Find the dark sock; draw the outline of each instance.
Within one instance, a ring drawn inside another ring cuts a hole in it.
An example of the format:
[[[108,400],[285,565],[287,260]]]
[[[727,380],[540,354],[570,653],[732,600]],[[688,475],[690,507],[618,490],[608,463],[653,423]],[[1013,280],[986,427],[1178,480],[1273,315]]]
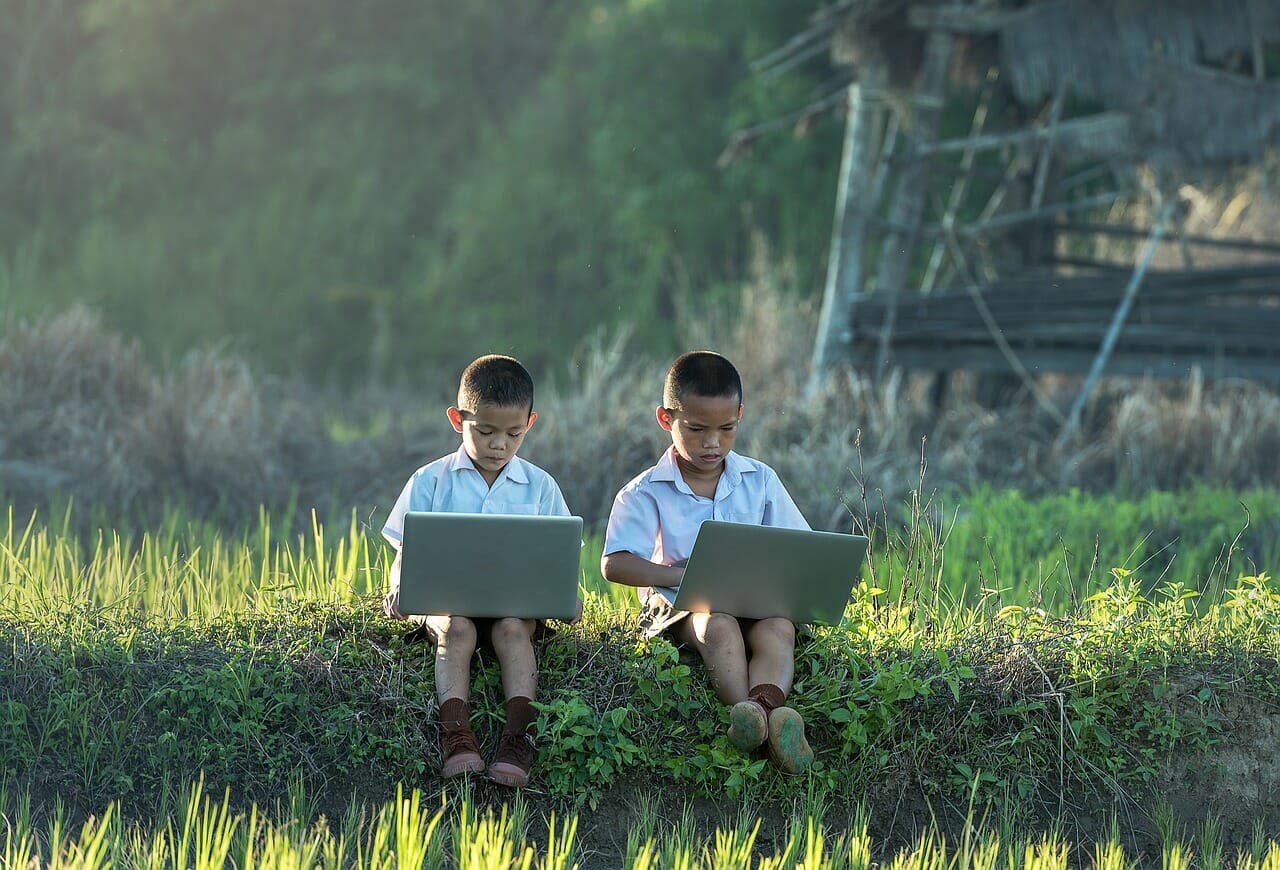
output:
[[[537,712],[532,705],[532,699],[524,696],[515,696],[506,700],[505,704],[506,720],[504,731],[508,733],[526,733],[536,718]]]
[[[775,709],[785,704],[785,694],[781,688],[773,684],[760,684],[749,689],[749,699],[757,702],[764,708],[766,717]]]
[[[446,731],[455,731],[469,727],[469,715],[467,702],[458,698],[449,698],[440,704],[440,721],[442,729]]]

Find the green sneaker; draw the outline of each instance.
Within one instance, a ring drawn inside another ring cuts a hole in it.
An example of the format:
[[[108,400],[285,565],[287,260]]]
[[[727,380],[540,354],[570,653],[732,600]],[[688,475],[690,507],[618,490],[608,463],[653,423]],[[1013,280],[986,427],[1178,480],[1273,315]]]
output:
[[[751,700],[736,703],[730,710],[730,725],[728,731],[729,740],[736,747],[745,751],[753,750],[765,742],[769,734],[768,723],[764,709],[758,702]]]
[[[773,710],[768,719],[768,753],[770,758],[777,767],[788,774],[800,774],[812,763],[814,756],[811,748],[805,736],[803,719],[797,711],[784,705]]]

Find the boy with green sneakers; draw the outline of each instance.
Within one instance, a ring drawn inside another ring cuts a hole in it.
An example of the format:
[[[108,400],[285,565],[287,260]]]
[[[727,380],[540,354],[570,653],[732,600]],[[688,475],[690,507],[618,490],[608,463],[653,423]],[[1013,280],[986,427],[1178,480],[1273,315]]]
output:
[[[671,434],[672,444],[655,466],[634,479],[617,494],[610,514],[601,569],[606,580],[637,588],[642,604],[640,624],[647,637],[666,634],[679,643],[691,645],[701,654],[717,697],[730,708],[729,739],[744,751],[766,746],[769,757],[779,768],[791,774],[802,772],[814,759],[799,712],[784,704],[794,676],[795,626],[785,618],[750,620],[723,613],[690,613],[673,609],[674,597],[702,521],[711,519],[801,529],[810,528],[776,474],[765,464],[732,451],[742,413],[742,385],[736,368],[722,355],[702,351],[683,354],[671,365],[666,378],[662,405],[655,410],[659,425]]]

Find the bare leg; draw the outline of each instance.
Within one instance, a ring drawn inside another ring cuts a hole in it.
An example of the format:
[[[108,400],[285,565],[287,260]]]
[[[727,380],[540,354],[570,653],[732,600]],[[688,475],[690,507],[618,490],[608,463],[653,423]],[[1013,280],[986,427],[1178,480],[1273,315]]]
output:
[[[744,641],[737,617],[721,613],[692,613],[673,627],[677,639],[693,646],[699,651],[709,674],[711,685],[721,702],[730,706],[747,699],[748,675]]]
[[[488,769],[489,778],[502,785],[520,787],[527,785],[534,757],[533,727],[537,714],[531,703],[536,693],[536,661],[532,643],[536,622],[528,619],[504,618],[495,622],[492,631],[492,641],[499,660],[505,698],[506,721],[497,751]]]
[[[778,686],[785,694],[789,693],[794,676],[795,629],[793,624],[785,618],[771,618],[758,621],[748,630],[747,638],[753,653],[749,662],[749,687],[767,684]]]
[[[536,622],[531,619],[506,618],[495,621],[492,631],[492,642],[499,661],[504,693],[506,699],[520,696],[533,700],[536,696],[536,660],[532,642]]]
[[[771,708],[767,714],[768,735],[768,756],[785,773],[799,774],[813,762],[813,752],[805,736],[803,719],[795,709],[781,704],[791,687],[794,675],[795,627],[788,619],[773,618],[758,621],[747,631],[753,654],[749,665],[752,687]]]
[[[436,638],[435,673],[437,695],[440,703],[453,698],[468,702],[470,683],[470,661],[476,645],[476,631],[474,623],[466,617],[431,615],[425,619]]]

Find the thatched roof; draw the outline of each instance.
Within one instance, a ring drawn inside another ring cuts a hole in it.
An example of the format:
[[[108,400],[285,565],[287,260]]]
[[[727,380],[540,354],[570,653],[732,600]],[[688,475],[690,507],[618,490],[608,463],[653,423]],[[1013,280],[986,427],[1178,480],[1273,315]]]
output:
[[[1014,78],[1014,88],[1023,99],[1034,100],[1048,95],[1064,77],[1078,95],[1108,103],[1123,99],[1123,91],[1147,73],[1150,62],[1157,59],[1176,66],[1236,67],[1251,75],[1255,34],[1272,41],[1280,40],[1280,6],[1245,0],[1049,0],[1028,5],[1009,16],[999,30],[1002,62]]]
[[[1280,83],[1257,81],[1253,76],[1254,40],[1280,41],[1280,4],[1230,0],[1121,0],[1053,0],[1026,6],[998,29],[1001,63],[1019,100],[1035,104],[1063,86],[1067,94],[1130,114],[1134,135],[1151,161],[1195,164],[1256,158],[1270,144],[1280,143]]]
[[[826,41],[836,61],[857,67],[873,61],[888,66],[890,84],[909,89],[920,64],[921,48],[930,27],[948,30],[966,36],[969,62],[983,75],[989,62],[998,62],[1017,100],[1036,106],[1060,89],[1070,97],[1130,116],[1129,136],[1145,159],[1158,164],[1198,164],[1257,159],[1268,146],[1280,144],[1280,82],[1257,79],[1254,68],[1263,45],[1280,43],[1280,0],[991,0],[964,6],[948,0],[843,0],[817,13],[810,28],[795,41],[795,50],[811,54],[816,43]],[[769,59],[778,64],[787,64],[786,48]]]

